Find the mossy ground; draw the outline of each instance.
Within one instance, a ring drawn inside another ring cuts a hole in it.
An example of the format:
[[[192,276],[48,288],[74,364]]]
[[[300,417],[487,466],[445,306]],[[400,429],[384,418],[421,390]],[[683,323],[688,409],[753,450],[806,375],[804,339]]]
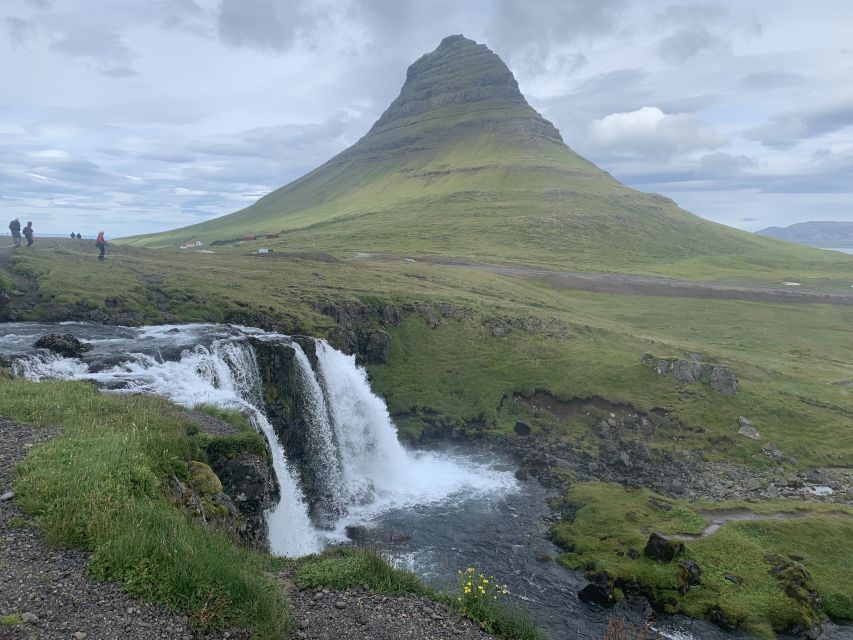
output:
[[[794,504],[784,500],[706,504],[667,499],[643,489],[631,489],[605,483],[581,483],[573,486],[563,500],[578,511],[571,522],[557,525],[554,530],[555,541],[568,550],[558,559],[568,567],[608,573],[612,578],[637,581],[671,612],[679,612],[696,617],[708,617],[714,608],[720,608],[743,629],[766,637],[814,618],[813,613],[786,594],[780,582],[770,575],[769,553],[797,557],[811,574],[822,597],[821,606],[823,613],[836,618],[853,619],[853,581],[850,569],[850,542],[853,538],[853,509],[827,504]],[[704,538],[687,541],[680,557],[696,562],[703,570],[700,583],[681,595],[677,564],[661,562],[644,557],[642,553],[650,534],[657,531],[667,534],[700,534],[709,523],[701,512],[702,508],[723,511],[731,509],[748,510],[758,514],[799,511],[810,515],[794,519],[728,522],[718,531]],[[666,512],[653,504],[653,499],[671,504],[672,508]],[[839,554],[827,553],[827,548],[840,544]]]

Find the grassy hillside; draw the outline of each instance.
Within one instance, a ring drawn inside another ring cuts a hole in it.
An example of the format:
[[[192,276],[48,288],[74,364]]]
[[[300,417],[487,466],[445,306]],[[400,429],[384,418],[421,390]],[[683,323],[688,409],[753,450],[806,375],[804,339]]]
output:
[[[511,437],[516,419],[530,420],[538,438],[598,456],[594,416],[580,414],[561,421],[541,412],[527,416],[507,409],[505,399],[543,389],[562,401],[593,396],[649,413],[656,408],[670,415],[644,443],[653,450],[711,461],[735,461],[770,479],[814,468],[845,467],[853,454],[853,334],[853,307],[810,304],[780,304],[596,294],[555,288],[551,283],[425,263],[344,261],[321,255],[264,257],[235,254],[201,254],[119,247],[102,264],[89,255],[60,248],[41,247],[13,258],[7,276],[33,295],[11,299],[14,318],[81,319],[127,323],[194,321],[230,321],[327,336],[337,328],[334,321],[319,310],[325,304],[357,299],[374,309],[390,303],[405,313],[400,326],[377,327],[390,335],[390,360],[369,367],[373,385],[387,400],[405,437],[418,437],[426,421],[445,423],[472,436],[482,433]],[[763,550],[797,554],[798,541],[822,527],[843,533],[849,525],[836,521],[798,521],[739,526],[717,544],[703,543],[695,551],[715,579],[678,605],[693,615],[705,615],[720,603],[734,614],[745,610],[732,604],[732,589],[718,579],[726,565],[721,554],[740,558],[758,572],[749,584],[765,595],[760,613],[743,617],[743,624],[764,633],[787,624],[783,598],[760,562]],[[686,385],[656,374],[640,364],[644,352],[683,357],[693,353],[730,366],[740,380],[739,394],[723,397],[702,384]],[[848,617],[849,605],[835,596],[844,591],[843,580],[831,570],[851,554],[844,536],[835,545],[808,545],[805,563],[828,598],[826,612]],[[673,576],[651,572],[651,565],[618,561],[623,547],[592,546],[584,557],[564,559],[573,566],[599,566],[640,577],[657,576],[667,585]],[[764,438],[757,442],[736,435],[739,415],[750,417]],[[582,502],[605,510],[614,500],[608,491],[587,491]],[[784,454],[784,472],[761,450],[770,441]],[[639,523],[625,534],[632,545],[649,525]],[[644,496],[631,493],[635,513],[646,513]],[[433,310],[439,323],[431,329],[419,308]],[[773,615],[769,624],[757,624],[755,615]],[[581,529],[563,529],[565,535],[580,535]]]
[[[402,255],[441,256],[569,270],[657,273],[709,278],[722,274],[734,258],[744,269],[780,269],[796,265],[813,272],[853,271],[853,261],[840,256],[774,241],[703,220],[683,210],[667,198],[631,190],[569,149],[554,127],[528,105],[503,61],[485,47],[460,37],[451,37],[412,65],[400,95],[362,140],[304,177],[268,195],[246,209],[218,219],[169,232],[128,239],[132,244],[156,247],[173,247],[185,241],[200,240],[222,251],[243,236],[282,233],[279,238],[246,242],[239,250],[271,247],[280,250],[320,250],[340,255],[380,252]]]

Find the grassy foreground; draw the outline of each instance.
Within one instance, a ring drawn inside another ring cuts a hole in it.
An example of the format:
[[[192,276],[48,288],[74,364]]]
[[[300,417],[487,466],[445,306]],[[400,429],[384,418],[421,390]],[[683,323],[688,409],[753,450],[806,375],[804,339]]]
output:
[[[288,608],[277,585],[263,575],[264,556],[236,546],[224,535],[193,523],[168,501],[161,488],[163,478],[173,474],[186,479],[186,460],[190,445],[186,423],[175,416],[169,403],[152,396],[110,397],[83,383],[59,382],[30,383],[19,379],[3,379],[0,385],[0,406],[5,416],[39,425],[60,427],[62,434],[35,449],[17,468],[16,499],[52,544],[92,551],[91,570],[96,578],[120,581],[132,595],[163,604],[175,611],[185,611],[198,628],[252,628],[258,638],[281,638],[289,626]]]

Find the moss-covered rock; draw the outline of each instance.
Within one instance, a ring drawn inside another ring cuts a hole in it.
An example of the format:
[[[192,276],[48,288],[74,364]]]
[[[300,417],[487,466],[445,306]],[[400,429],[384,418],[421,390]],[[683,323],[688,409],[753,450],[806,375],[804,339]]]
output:
[[[222,483],[211,467],[202,462],[196,461],[191,461],[188,463],[190,474],[190,486],[198,493],[202,495],[212,495],[222,492],[223,488]]]

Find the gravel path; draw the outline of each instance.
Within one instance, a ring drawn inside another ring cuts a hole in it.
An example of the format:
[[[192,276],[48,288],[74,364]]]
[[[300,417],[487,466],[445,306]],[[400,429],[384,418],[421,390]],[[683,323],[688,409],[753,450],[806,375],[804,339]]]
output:
[[[459,618],[443,606],[423,597],[411,595],[397,596],[385,596],[362,589],[337,592],[324,589],[297,590],[289,590],[296,630],[295,637],[300,640],[446,640],[452,638],[463,640],[485,640],[493,637],[483,633],[475,623]]]

